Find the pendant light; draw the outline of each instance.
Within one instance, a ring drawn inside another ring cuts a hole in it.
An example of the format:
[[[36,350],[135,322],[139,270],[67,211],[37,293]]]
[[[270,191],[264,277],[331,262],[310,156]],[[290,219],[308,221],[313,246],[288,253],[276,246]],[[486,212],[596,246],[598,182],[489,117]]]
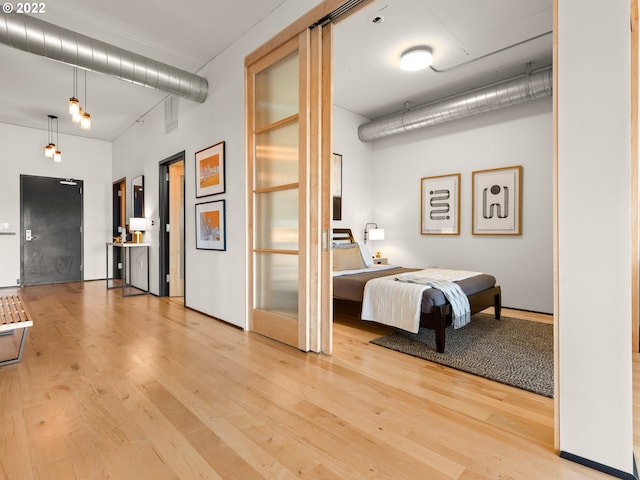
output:
[[[54,162],[60,163],[62,160],[62,156],[61,152],[59,148],[59,138],[58,121],[58,117],[54,116],[55,121],[56,125],[56,145],[53,157]]]
[[[80,109],[80,105],[79,101],[77,97],[77,67],[73,67],[73,94],[69,101],[69,113],[73,119],[75,115],[78,115]]]
[[[47,138],[48,143],[45,147],[44,150],[45,157],[49,158],[53,158],[56,150],[56,146],[52,141],[52,123],[54,118],[56,119],[58,118],[52,115],[48,115],[48,127],[47,125],[48,140]]]
[[[91,126],[91,117],[89,113],[85,111],[83,112],[82,113],[81,120],[80,124],[82,129],[86,130],[90,130]],[[85,93],[84,99],[85,103],[85,109],[88,103],[87,100],[87,84],[86,69],[84,73],[85,77],[84,81]]]

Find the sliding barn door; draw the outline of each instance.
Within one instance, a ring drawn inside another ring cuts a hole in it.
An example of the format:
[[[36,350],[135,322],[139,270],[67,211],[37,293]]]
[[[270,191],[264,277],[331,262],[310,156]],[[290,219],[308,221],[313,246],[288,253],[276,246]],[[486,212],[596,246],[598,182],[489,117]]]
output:
[[[331,328],[331,323],[322,312],[331,301],[328,274],[323,268],[330,264],[328,246],[323,240],[328,230],[328,196],[322,196],[327,171],[323,173],[324,158],[330,158],[322,143],[329,145],[330,139],[321,140],[321,130],[331,105],[330,89],[323,88],[322,36],[323,27],[305,30],[296,37],[247,64],[247,108],[249,239],[249,297],[250,329],[303,350],[322,351],[322,337],[332,336],[321,329]],[[323,89],[326,96],[323,104]]]

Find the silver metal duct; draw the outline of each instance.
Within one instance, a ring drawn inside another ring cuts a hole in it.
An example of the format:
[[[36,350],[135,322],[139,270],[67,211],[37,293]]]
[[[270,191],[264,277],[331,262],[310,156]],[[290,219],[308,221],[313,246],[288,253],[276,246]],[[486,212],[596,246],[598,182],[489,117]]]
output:
[[[358,135],[361,141],[366,142],[397,134],[431,126],[450,121],[550,96],[552,92],[553,79],[551,66],[539,71],[513,79],[506,80],[434,103],[381,118],[359,126]]]
[[[11,13],[0,16],[0,43],[31,53],[39,55],[88,70],[111,76],[140,85],[160,90],[200,103],[206,100],[208,92],[208,79],[120,48],[24,14]]]

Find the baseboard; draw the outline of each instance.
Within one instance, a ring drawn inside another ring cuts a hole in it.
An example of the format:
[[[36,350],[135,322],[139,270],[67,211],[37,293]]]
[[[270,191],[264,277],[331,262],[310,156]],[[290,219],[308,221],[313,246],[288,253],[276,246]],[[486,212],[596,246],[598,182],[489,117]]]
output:
[[[638,476],[638,472],[635,459],[635,455],[632,455],[634,473],[632,474],[601,464],[561,450],[560,457],[566,459],[612,476],[618,478],[625,480],[640,480]]]

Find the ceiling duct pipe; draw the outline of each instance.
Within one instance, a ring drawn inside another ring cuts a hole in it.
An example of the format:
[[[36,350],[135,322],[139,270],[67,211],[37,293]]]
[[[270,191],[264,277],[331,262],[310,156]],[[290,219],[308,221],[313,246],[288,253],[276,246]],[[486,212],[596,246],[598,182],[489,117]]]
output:
[[[91,71],[111,76],[143,86],[163,91],[200,103],[206,100],[208,92],[208,79],[120,48],[24,14],[11,13],[0,16],[0,43],[18,49]]]
[[[553,82],[551,66],[541,70],[515,78],[509,79],[440,101],[387,116],[359,126],[358,135],[361,141],[366,142],[375,140],[389,136],[427,127],[458,119],[515,105],[542,98],[551,96]]]

